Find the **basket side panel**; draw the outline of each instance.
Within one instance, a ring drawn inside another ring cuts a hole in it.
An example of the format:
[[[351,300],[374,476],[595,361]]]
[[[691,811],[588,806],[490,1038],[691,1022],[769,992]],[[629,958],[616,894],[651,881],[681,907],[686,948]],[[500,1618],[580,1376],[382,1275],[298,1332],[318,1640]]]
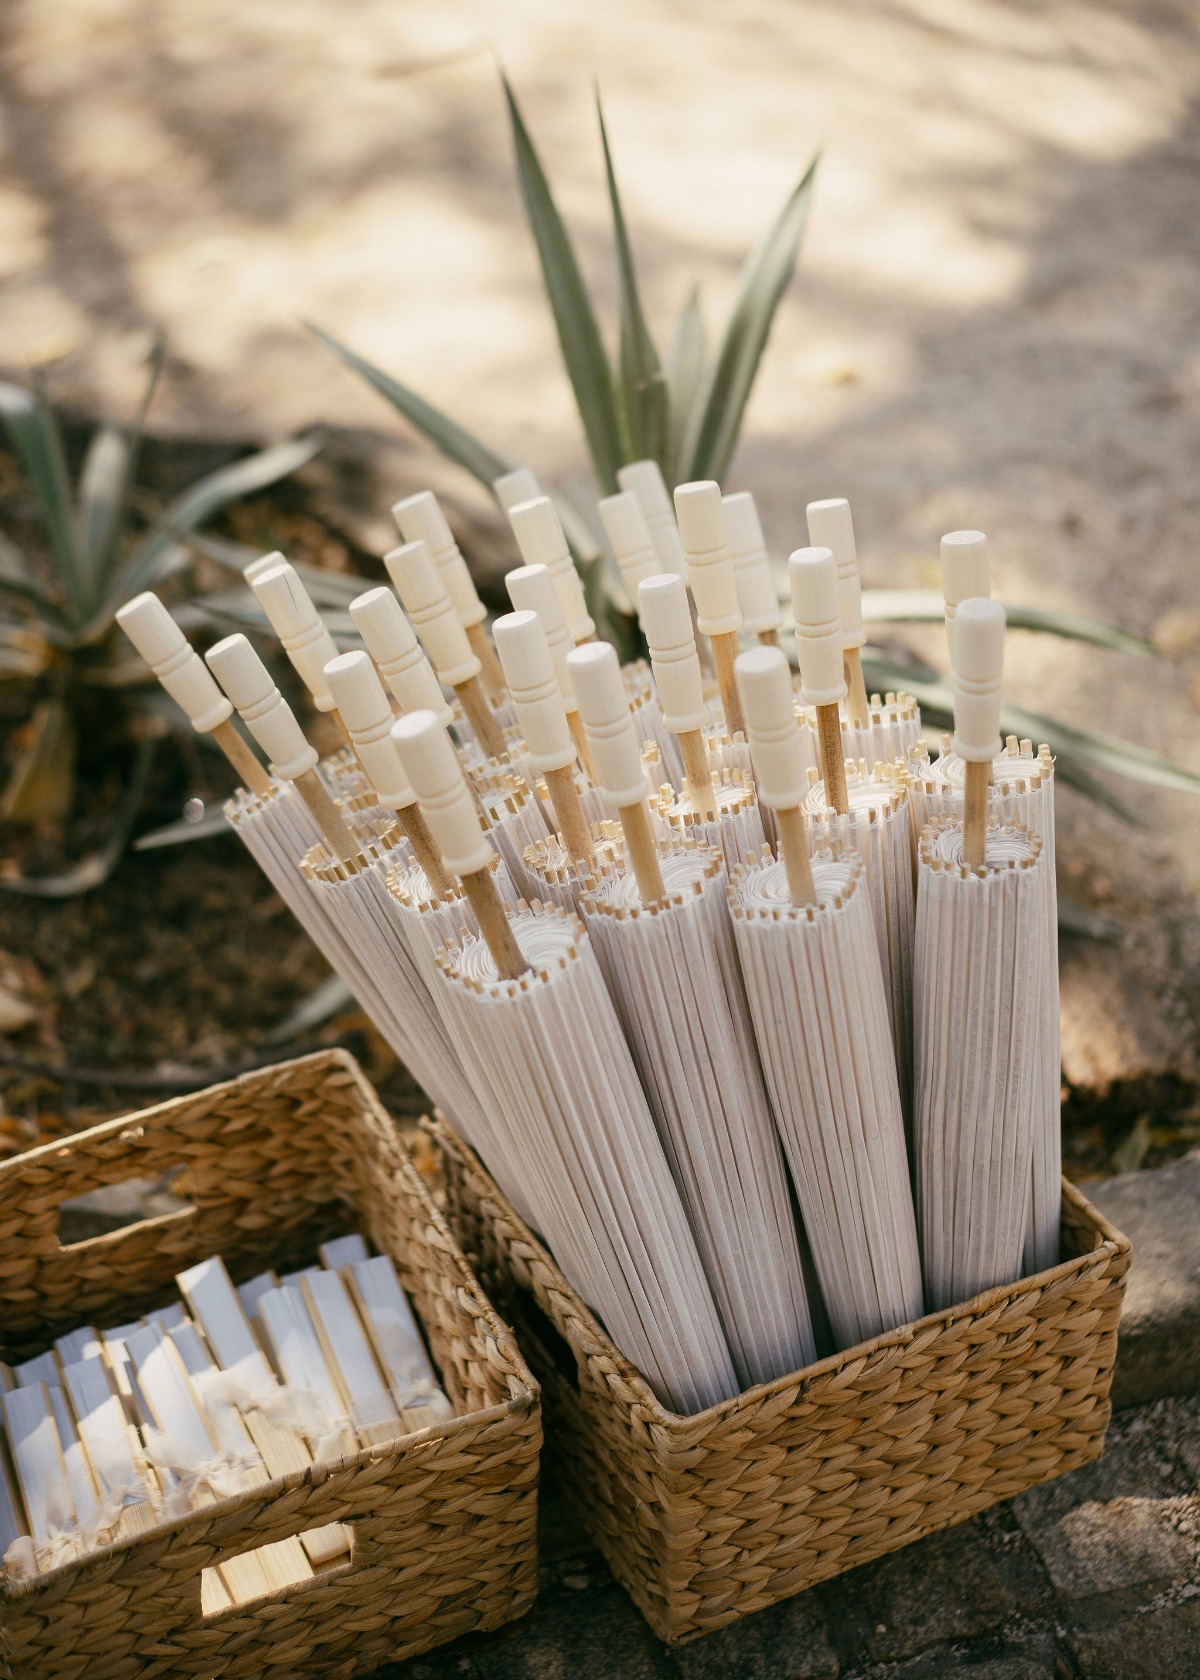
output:
[[[345,1221],[344,1204],[352,1187],[346,1108],[336,1100],[345,1060],[337,1053],[325,1053],[273,1068],[104,1125],[0,1165],[0,1331],[5,1357],[21,1357],[65,1329],[88,1321],[115,1322],[158,1304],[179,1270],[193,1259],[219,1252],[237,1277],[311,1253],[319,1240]],[[180,1172],[172,1185],[193,1202],[193,1209],[63,1248],[57,1234],[62,1201],[102,1186],[172,1172]]]
[[[16,1680],[57,1680],[90,1673],[141,1680],[220,1675],[226,1680],[260,1680],[264,1672],[347,1677],[368,1672],[384,1661],[410,1656],[471,1630],[487,1630],[525,1612],[536,1593],[536,1489],[540,1432],[536,1405],[530,1400],[472,1420],[445,1436],[287,1480],[284,1492],[194,1514],[182,1523],[63,1570],[13,1594],[3,1608],[5,1643],[0,1672]],[[206,1619],[200,1612],[200,1572],[222,1556],[336,1520],[347,1522],[355,1535],[352,1560],[307,1582]]]
[[[1102,1451],[1128,1248],[1068,1185],[1064,1191],[1064,1264],[747,1394],[696,1419],[655,1418],[639,1405],[615,1355],[609,1369],[595,1347],[597,1332],[545,1251],[522,1227],[476,1160],[441,1127],[454,1218],[515,1322],[542,1380],[552,1441],[567,1465],[564,1486],[612,1568],[661,1637],[675,1642],[718,1627],[1087,1462]],[[537,1337],[536,1315],[544,1314],[577,1359],[573,1382]],[[522,1302],[533,1304],[534,1331],[526,1341]]]

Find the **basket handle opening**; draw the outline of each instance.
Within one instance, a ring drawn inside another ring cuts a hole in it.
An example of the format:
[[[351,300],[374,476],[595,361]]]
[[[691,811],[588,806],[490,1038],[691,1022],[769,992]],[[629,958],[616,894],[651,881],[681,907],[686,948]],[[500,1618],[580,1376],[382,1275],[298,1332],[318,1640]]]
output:
[[[247,1605],[283,1592],[312,1587],[346,1573],[354,1566],[356,1541],[354,1524],[333,1523],[302,1531],[291,1537],[255,1547],[223,1548],[216,1562],[201,1571],[199,1583],[201,1616],[206,1623]]]
[[[59,1204],[57,1238],[60,1249],[73,1249],[108,1238],[115,1232],[126,1232],[139,1226],[172,1224],[196,1215],[196,1206],[183,1179],[186,1168],[177,1164],[152,1177],[133,1176],[66,1198]]]

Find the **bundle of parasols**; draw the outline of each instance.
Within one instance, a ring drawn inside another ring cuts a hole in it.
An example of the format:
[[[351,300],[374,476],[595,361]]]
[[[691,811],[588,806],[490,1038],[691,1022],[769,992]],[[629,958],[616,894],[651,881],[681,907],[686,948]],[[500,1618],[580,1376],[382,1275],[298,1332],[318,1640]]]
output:
[[[524,468],[496,484],[523,563],[506,577],[513,611],[488,625],[468,569],[433,494],[410,496],[393,509],[404,542],[383,558],[392,587],[368,588],[349,608],[364,647],[340,653],[294,569],[277,553],[253,563],[246,577],[318,711],[333,713],[346,745],[322,762],[247,637],[233,634],[199,659],[158,599],[142,594],[119,614],[124,629],[199,730],[213,733],[245,783],[225,809],[231,825],[370,1017],[666,1406],[687,1415],[875,1336],[1058,1261],[1060,1186],[1058,1014],[1052,758],[999,732],[1005,611],[991,596],[985,537],[958,531],[941,542],[956,731],[931,758],[912,698],[866,694],[857,556],[849,505],[839,498],[808,505],[808,542],[787,563],[799,680],[780,646],[781,602],[752,497],[699,481],[668,492],[655,463],[636,462],[598,510],[650,657],[624,666],[596,633],[555,507]],[[232,720],[235,708],[269,764],[266,769]]]

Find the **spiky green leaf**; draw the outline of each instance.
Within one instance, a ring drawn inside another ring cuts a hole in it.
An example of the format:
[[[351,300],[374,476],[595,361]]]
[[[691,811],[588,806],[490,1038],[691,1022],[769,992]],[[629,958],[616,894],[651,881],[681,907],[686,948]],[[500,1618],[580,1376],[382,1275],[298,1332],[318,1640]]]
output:
[[[1081,615],[1056,610],[1005,603],[1008,627],[1051,634],[1142,657],[1160,658],[1159,652],[1151,643],[1110,624]],[[945,614],[944,597],[936,590],[863,590],[862,597],[864,621],[870,623],[897,622],[943,622]]]
[[[129,441],[119,427],[103,423],[94,433],[85,457],[79,481],[78,538],[82,561],[88,573],[92,598],[99,596],[113,550],[119,538],[126,514],[132,453]]]
[[[199,479],[168,506],[158,524],[139,541],[117,576],[106,608],[109,612],[124,601],[187,564],[188,552],[173,533],[178,528],[191,531],[234,500],[262,489],[295,472],[317,454],[324,442],[318,434],[312,434],[261,450]]]
[[[1001,732],[1047,744],[1055,756],[1059,776],[1097,799],[1103,788],[1089,772],[1117,775],[1132,781],[1172,791],[1200,795],[1200,776],[1145,748],[1049,718],[1006,700],[1001,712]],[[912,668],[872,651],[863,660],[865,678],[872,691],[903,690],[917,699],[924,719],[936,727],[952,727],[953,695],[948,681],[914,673]],[[1129,816],[1128,808],[1120,807],[1122,815]]]
[[[550,191],[548,181],[507,78],[502,78],[512,133],[518,178],[527,217],[537,248],[545,288],[552,311],[566,369],[571,382],[596,477],[605,494],[616,490],[616,472],[621,463],[621,444],[611,370],[591,301],[569,236]]]
[[[705,336],[698,284],[692,290],[678,319],[668,348],[667,363],[670,433],[668,462],[664,472],[669,488],[682,481],[681,468],[685,459],[690,460],[690,440],[698,429],[701,413],[697,400],[705,379]]]
[[[767,233],[746,261],[729,321],[703,392],[701,417],[690,454],[679,468],[690,479],[722,478],[736,447],[744,414],[776,313],[794,269],[807,220],[818,157],[814,158]]]
[[[621,202],[601,102],[597,92],[596,106],[604,157],[618,263],[620,307],[619,380],[620,411],[623,422],[625,460],[654,458],[663,469],[667,469],[668,419],[668,396],[665,376],[641,305],[631,244]]]
[[[332,335],[312,322],[306,322],[308,329],[350,368],[362,377],[423,435],[450,459],[465,468],[490,492],[496,479],[514,468],[517,462],[491,448],[424,398],[343,344]]]
[[[0,383],[0,414],[36,494],[45,527],[60,573],[70,619],[77,623],[85,617],[93,605],[78,547],[71,488],[57,419],[40,386],[34,393],[8,383]]]

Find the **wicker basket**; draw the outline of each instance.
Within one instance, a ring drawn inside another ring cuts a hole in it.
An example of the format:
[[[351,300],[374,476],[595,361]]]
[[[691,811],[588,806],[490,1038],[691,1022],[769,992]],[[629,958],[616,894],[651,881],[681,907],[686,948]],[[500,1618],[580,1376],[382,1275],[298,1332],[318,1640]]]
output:
[[[1129,1245],[1065,1180],[1062,1207],[1063,1262],[1053,1269],[918,1321],[686,1419],[668,1412],[612,1342],[470,1151],[444,1121],[433,1122],[446,1170],[451,1221],[496,1304],[514,1326],[543,1386],[548,1438],[564,1491],[617,1576],[659,1637],[674,1644],[711,1631],[1098,1457],[1102,1450]]]
[[[174,1274],[205,1256],[221,1254],[235,1278],[310,1263],[321,1240],[359,1228],[396,1262],[457,1415],[406,1439],[282,1478],[0,1591],[0,1674],[7,1680],[174,1680],[185,1676],[260,1679],[265,1673],[351,1677],[474,1630],[494,1629],[530,1608],[536,1588],[536,1495],[541,1431],[538,1387],[462,1257],[391,1122],[351,1056],[332,1051],[293,1061],[100,1126],[0,1164],[0,1356],[26,1359],[70,1327],[126,1321],[174,1296]],[[231,1556],[336,1521],[350,1525],[351,1559],[262,1598],[204,1617],[200,1571]],[[161,1174],[183,1168],[173,1186],[193,1207],[64,1248],[57,1239],[61,1202],[99,1186]]]

